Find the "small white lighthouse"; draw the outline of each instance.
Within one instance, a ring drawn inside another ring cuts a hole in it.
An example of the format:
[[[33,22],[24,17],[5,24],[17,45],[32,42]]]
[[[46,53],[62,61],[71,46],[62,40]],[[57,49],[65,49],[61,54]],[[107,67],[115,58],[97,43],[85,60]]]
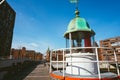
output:
[[[76,75],[91,75],[99,73],[97,71],[97,63],[92,63],[89,61],[96,61],[96,57],[95,55],[97,54],[93,53],[93,49],[91,48],[86,48],[85,50],[81,49],[76,49],[78,50],[72,49],[71,48],[70,54],[67,54],[65,55],[67,64],[68,66],[66,68],[66,73]],[[70,48],[81,47],[92,47],[94,42],[94,40],[93,36],[94,38],[95,33],[90,27],[86,20],[84,18],[80,18],[79,16],[79,12],[77,9],[75,12],[75,18],[73,18],[70,22],[68,26],[68,28],[64,35],[64,36],[67,40],[68,41],[69,41],[70,46],[69,46]],[[83,62],[81,63],[76,63],[78,62]],[[73,63],[70,62],[75,62]],[[91,40],[92,38],[93,40]],[[90,42],[92,41],[92,43]]]
[[[90,27],[88,23],[85,19],[80,17],[79,15],[78,4],[78,0],[70,0],[74,2],[75,1],[77,6],[76,7],[75,13],[75,17],[71,20],[65,33],[64,34],[64,38],[66,38],[66,48],[59,49],[55,50],[52,51],[50,55],[50,74],[52,78],[59,80],[118,80],[119,74],[119,69],[118,67],[116,55],[114,50],[112,49],[113,50],[114,60],[100,60],[99,58],[99,54],[108,55],[110,53],[101,52],[99,53],[99,49],[103,48],[105,47],[97,47],[94,45],[95,41],[94,39],[95,33]],[[100,69],[100,64],[104,64],[103,63],[110,65],[110,63],[115,63],[116,65],[116,73],[110,71],[109,66],[108,68],[108,72],[102,72]],[[64,57],[61,58],[64,60],[60,61],[58,60],[59,58],[58,53],[56,52],[63,52],[60,54]],[[57,59],[55,60],[52,59],[52,55],[54,52],[57,57]],[[57,65],[57,69],[52,71],[52,67],[53,69],[55,64]],[[109,48],[104,48],[107,49],[111,49]],[[63,67],[60,67],[61,66]]]

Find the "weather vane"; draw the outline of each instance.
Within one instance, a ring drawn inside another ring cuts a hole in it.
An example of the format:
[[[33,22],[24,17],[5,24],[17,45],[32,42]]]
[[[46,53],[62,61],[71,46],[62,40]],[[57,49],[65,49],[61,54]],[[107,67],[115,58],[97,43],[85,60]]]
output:
[[[76,5],[76,10],[78,10],[78,4],[79,0],[69,0],[71,4],[72,3],[75,3]]]

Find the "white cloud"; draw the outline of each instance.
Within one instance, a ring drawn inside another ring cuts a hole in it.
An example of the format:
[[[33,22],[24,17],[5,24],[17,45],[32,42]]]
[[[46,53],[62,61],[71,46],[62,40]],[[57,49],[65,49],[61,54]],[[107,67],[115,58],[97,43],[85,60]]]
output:
[[[36,43],[30,43],[30,46],[34,47],[38,47],[40,46]]]

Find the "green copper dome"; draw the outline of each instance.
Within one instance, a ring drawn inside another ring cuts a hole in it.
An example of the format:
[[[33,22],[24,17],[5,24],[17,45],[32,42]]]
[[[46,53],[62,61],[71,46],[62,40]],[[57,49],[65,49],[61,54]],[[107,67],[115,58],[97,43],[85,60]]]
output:
[[[68,27],[68,31],[67,29],[66,33],[77,31],[91,31],[91,29],[90,29],[88,24],[85,20],[84,18],[77,17],[73,19],[72,19],[69,24]]]
[[[71,20],[68,26],[68,28],[64,35],[64,37],[68,38],[68,34],[71,33],[72,33],[72,35],[75,39],[75,36],[79,36],[77,35],[81,36],[81,38],[86,36],[89,35],[91,36],[95,34],[93,30],[91,29],[90,29],[89,25],[85,19],[84,18],[80,18],[79,15],[79,11],[77,10],[75,11],[76,17]]]

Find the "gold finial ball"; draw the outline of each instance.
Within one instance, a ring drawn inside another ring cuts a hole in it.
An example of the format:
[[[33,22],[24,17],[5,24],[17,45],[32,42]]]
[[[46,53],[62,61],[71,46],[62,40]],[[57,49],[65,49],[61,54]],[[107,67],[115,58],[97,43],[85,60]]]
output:
[[[77,9],[75,12],[76,16],[79,16],[79,11]]]

